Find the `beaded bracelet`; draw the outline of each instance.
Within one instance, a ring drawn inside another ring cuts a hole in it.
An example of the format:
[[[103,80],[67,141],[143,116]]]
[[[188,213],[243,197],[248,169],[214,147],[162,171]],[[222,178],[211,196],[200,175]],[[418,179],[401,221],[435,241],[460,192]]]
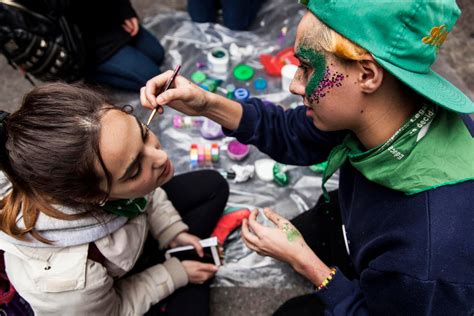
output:
[[[331,271],[328,277],[325,279],[323,281],[316,289],[318,291],[322,289],[328,285],[331,280],[332,280],[335,275],[337,271],[337,269],[333,267],[332,269],[331,267]]]

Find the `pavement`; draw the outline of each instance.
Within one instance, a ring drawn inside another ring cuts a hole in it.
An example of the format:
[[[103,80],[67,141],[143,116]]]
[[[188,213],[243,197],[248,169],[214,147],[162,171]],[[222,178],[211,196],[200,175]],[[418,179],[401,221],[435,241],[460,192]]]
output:
[[[458,4],[463,11],[461,18],[448,37],[440,53],[435,69],[473,99],[474,95],[474,26],[472,22],[474,17],[474,6],[468,6],[472,0],[459,0]],[[309,292],[307,288],[287,288],[283,289],[275,288],[220,287],[211,289],[211,315],[270,315],[280,305],[289,298]],[[19,106],[22,96],[32,88],[19,72],[12,69],[3,57],[0,57],[0,110],[15,111]],[[173,10],[185,10],[185,0],[161,0],[157,6],[156,0],[131,0],[140,16],[145,19],[164,11]],[[112,91],[116,99],[126,95],[130,98],[131,94],[117,91]]]

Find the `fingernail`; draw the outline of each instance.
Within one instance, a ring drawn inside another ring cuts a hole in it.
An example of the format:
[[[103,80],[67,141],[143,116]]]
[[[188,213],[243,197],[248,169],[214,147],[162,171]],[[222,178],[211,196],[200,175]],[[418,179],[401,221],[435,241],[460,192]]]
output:
[[[164,101],[162,97],[160,96],[156,98],[156,102],[161,105],[162,103],[163,105],[163,101]]]

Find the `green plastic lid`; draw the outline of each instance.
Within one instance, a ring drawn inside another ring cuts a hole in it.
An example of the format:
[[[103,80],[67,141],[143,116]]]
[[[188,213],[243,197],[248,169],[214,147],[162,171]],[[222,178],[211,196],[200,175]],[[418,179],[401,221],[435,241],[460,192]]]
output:
[[[207,79],[207,75],[203,72],[201,71],[197,71],[193,73],[191,77],[192,81],[196,83],[200,83]]]
[[[233,73],[234,77],[238,80],[244,81],[248,80],[252,78],[254,74],[254,69],[251,67],[247,65],[243,64],[239,64],[234,68]]]

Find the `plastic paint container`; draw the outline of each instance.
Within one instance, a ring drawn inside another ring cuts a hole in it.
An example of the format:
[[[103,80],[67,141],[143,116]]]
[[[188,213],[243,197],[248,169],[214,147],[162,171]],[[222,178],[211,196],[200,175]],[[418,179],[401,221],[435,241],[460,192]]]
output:
[[[286,92],[289,92],[289,88],[298,68],[296,65],[290,64],[286,64],[288,65],[283,66],[281,70],[282,86],[282,90]]]
[[[234,99],[237,101],[244,101],[248,99],[250,95],[250,94],[248,90],[244,88],[239,88],[234,91]]]
[[[236,140],[234,140],[228,143],[227,152],[230,159],[234,160],[239,161],[247,157],[250,149],[249,146],[241,143]]]
[[[176,114],[173,118],[173,127],[176,128],[185,128],[198,127],[202,126],[203,122],[203,118],[199,117],[183,116]]]
[[[272,181],[273,179],[273,168],[276,162],[274,160],[265,158],[266,159],[262,159],[256,160],[254,164],[255,168],[255,172],[258,178],[264,181]]]
[[[206,79],[198,85],[206,91],[215,92],[222,82],[222,80],[214,79]]]
[[[248,80],[252,78],[254,74],[254,69],[251,67],[245,64],[239,64],[234,68],[233,73],[234,77],[238,80],[244,81]]]
[[[265,90],[267,87],[267,82],[264,78],[260,77],[256,78],[253,84],[255,89],[258,90]]]
[[[200,71],[196,71],[191,75],[191,79],[193,82],[198,84],[206,80],[207,79],[207,75],[204,72]]]
[[[203,138],[210,140],[220,138],[224,136],[221,125],[209,119],[205,118],[204,118],[202,126],[201,125],[200,133]]]
[[[207,57],[210,70],[216,73],[224,73],[226,72],[228,68],[229,58],[229,54],[226,49],[225,49],[221,47],[220,47],[212,49],[208,54]]]

